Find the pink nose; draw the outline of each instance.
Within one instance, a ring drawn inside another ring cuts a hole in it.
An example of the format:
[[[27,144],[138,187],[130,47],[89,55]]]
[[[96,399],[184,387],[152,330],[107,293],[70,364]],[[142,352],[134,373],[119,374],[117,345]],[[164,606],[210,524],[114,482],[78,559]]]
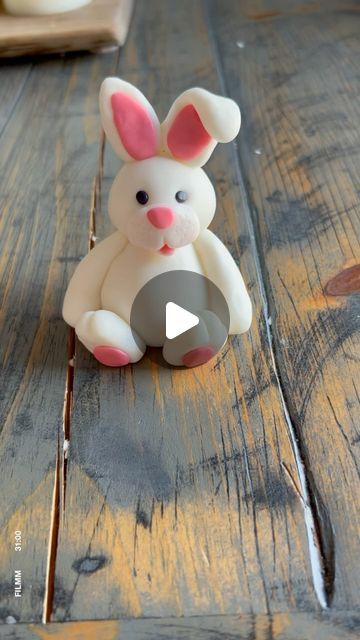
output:
[[[168,227],[173,223],[175,216],[173,212],[170,208],[164,207],[155,207],[151,209],[147,212],[148,218],[152,225],[160,229],[164,229]]]

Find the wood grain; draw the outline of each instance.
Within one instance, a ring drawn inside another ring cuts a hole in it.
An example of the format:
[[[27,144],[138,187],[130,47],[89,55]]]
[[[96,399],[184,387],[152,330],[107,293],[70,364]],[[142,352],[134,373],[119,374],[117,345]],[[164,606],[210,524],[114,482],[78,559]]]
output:
[[[218,63],[227,92],[242,105],[244,117],[243,133],[239,148],[239,158],[247,186],[264,274],[276,356],[285,397],[305,462],[313,505],[318,510],[318,525],[321,532],[329,598],[336,607],[359,607],[360,581],[355,559],[359,557],[359,368],[359,324],[360,310],[359,285],[360,239],[358,166],[360,161],[358,60],[360,51],[359,32],[360,15],[355,5],[338,2],[325,3],[245,2],[226,1],[220,4],[210,1],[210,19],[217,44]]]
[[[12,64],[1,69],[0,98],[0,136],[15,107],[17,101],[20,97],[31,70],[31,64]]]
[[[0,509],[0,549],[1,619],[11,616],[17,620],[41,620],[44,601],[49,535],[51,525],[56,453],[63,423],[63,408],[67,363],[67,346],[68,330],[61,317],[62,298],[73,266],[85,252],[91,189],[97,161],[99,124],[96,111],[99,78],[111,72],[114,66],[114,55],[96,58],[66,59],[35,63],[30,75],[26,78],[28,66],[24,64],[25,76],[18,70],[6,66],[0,69],[0,86],[13,86],[11,101],[1,103],[4,126],[1,135],[0,180],[0,209],[1,324],[0,339],[1,348],[0,459],[1,504]],[[14,598],[13,579],[15,569],[21,569],[23,586],[22,598]],[[14,553],[14,530],[22,530],[22,552]]]
[[[92,0],[90,4],[76,10],[52,15],[38,16],[13,16],[6,13],[0,0],[0,56],[9,57],[32,54],[100,49],[107,46],[123,44],[126,38],[133,6],[133,0]]]
[[[140,619],[119,621],[115,620],[54,623],[47,625],[10,625],[2,630],[4,640],[99,640],[151,640],[155,638],[161,640],[300,640],[354,640],[358,637],[359,617],[355,612],[320,613],[281,613],[270,616],[265,615],[229,616],[200,616],[189,618]]]
[[[233,338],[216,362],[192,371],[176,371],[159,366],[154,352],[138,364],[121,371],[102,368],[81,346],[77,345],[65,515],[60,531],[55,583],[54,620],[125,616],[170,616],[244,612],[261,612],[318,606],[313,590],[298,473],[271,358],[255,260],[246,199],[239,186],[239,175],[232,145],[217,149],[208,169],[216,183],[219,200],[214,228],[240,263],[255,306],[255,321],[249,335]],[[138,3],[126,48],[122,54],[117,73],[141,88],[164,117],[173,99],[187,87],[198,84],[214,91],[220,90],[202,4],[154,1],[144,29],[145,3]],[[102,206],[97,208],[96,235],[101,239],[111,230],[106,211],[106,195],[119,164],[106,146],[104,174],[101,185]]]

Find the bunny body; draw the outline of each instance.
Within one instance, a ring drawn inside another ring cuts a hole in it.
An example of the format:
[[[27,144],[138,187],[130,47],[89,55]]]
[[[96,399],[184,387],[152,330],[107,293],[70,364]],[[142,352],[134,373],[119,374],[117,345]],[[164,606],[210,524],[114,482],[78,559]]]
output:
[[[108,309],[116,313],[129,323],[132,304],[137,294],[147,282],[153,278],[166,272],[177,270],[187,270],[204,275],[199,259],[194,246],[190,245],[179,249],[169,256],[155,255],[146,255],[147,252],[128,243],[122,252],[113,262],[110,267],[102,287],[101,297],[103,308]],[[123,278],[123,273],[128,273],[127,279]]]
[[[115,150],[126,162],[113,183],[109,200],[109,213],[117,231],[96,246],[83,260],[77,268],[66,293],[63,310],[64,319],[74,327],[79,338],[100,361],[111,366],[118,366],[140,360],[147,346],[164,346],[164,357],[173,364],[194,363],[181,352],[171,353],[171,346],[165,344],[162,325],[158,333],[138,336],[136,342],[130,327],[130,313],[136,295],[149,280],[168,271],[176,270],[191,271],[208,277],[222,292],[228,304],[230,313],[230,333],[242,333],[249,328],[251,321],[251,304],[241,275],[230,254],[218,238],[207,229],[215,213],[216,199],[212,184],[201,167],[211,153],[217,140],[234,138],[240,126],[240,115],[237,105],[230,100],[213,95],[201,89],[190,90],[178,98],[161,128],[149,103],[135,87],[119,79],[111,78],[104,81],[100,95],[100,105],[104,129]],[[196,362],[207,359],[217,340],[212,318],[204,316],[192,336],[195,340]],[[206,309],[206,294],[198,307]],[[183,350],[195,346],[184,343]]]

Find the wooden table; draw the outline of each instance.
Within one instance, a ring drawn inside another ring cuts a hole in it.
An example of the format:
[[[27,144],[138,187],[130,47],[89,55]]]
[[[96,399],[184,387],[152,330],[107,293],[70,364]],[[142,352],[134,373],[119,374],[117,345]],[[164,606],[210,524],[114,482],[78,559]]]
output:
[[[126,639],[158,638],[286,640],[359,637],[356,618],[360,597],[359,548],[359,326],[360,309],[359,210],[359,7],[355,3],[272,0],[138,1],[126,46],[118,52],[9,62],[0,68],[1,347],[3,352],[0,456],[1,506],[0,569],[2,621],[10,623],[0,629],[1,638]],[[242,106],[243,126],[237,143],[218,147],[207,167],[218,193],[218,210],[213,226],[241,266],[256,311],[250,333],[231,339],[225,351],[206,366],[189,371],[162,369],[150,357],[121,371],[101,367],[74,338],[61,318],[62,299],[73,268],[94,242],[112,229],[107,216],[107,193],[120,164],[99,132],[98,91],[102,78],[116,73],[139,86],[164,118],[173,98],[193,84],[231,96]],[[22,571],[22,597],[14,598],[14,570]],[[14,552],[14,534],[21,529],[22,551]]]

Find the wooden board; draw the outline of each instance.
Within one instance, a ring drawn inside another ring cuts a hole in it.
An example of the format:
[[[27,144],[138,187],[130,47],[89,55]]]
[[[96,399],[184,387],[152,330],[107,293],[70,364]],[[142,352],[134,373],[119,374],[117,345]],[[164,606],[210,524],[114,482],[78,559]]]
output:
[[[327,3],[243,2],[226,0],[220,4],[210,1],[210,19],[216,40],[217,60],[226,91],[243,106],[244,124],[238,151],[256,229],[257,241],[265,283],[277,364],[287,405],[305,464],[308,482],[321,533],[329,599],[338,607],[359,607],[360,579],[356,560],[359,556],[359,453],[359,377],[360,257],[359,192],[358,169],[360,161],[358,74],[360,14],[355,6],[340,2]]]
[[[147,2],[138,2],[132,32],[118,67],[117,54],[6,65],[0,69],[0,244],[2,292],[0,345],[4,352],[1,388],[0,483],[2,488],[0,528],[0,618],[39,622],[42,615],[58,620],[108,618],[99,624],[39,626],[8,625],[1,629],[1,637],[80,637],[127,638],[165,637],[283,638],[353,638],[359,625],[351,614],[292,614],[293,609],[314,611],[323,586],[333,607],[358,608],[358,552],[357,407],[355,366],[358,348],[356,334],[358,270],[356,177],[358,108],[354,67],[357,51],[355,8],[334,1],[323,6],[313,3],[247,2],[197,3],[153,0],[151,13],[146,13]],[[118,164],[107,144],[102,168],[102,138],[99,134],[98,87],[104,76],[117,72],[140,86],[164,117],[172,99],[193,84],[234,96],[242,105],[243,127],[239,142],[217,150],[207,169],[216,182],[219,202],[214,228],[239,261],[255,305],[255,321],[249,336],[232,339],[225,357],[198,371],[170,373],[150,358],[122,372],[103,369],[77,344],[75,375],[68,363],[68,332],[61,318],[61,303],[73,266],[87,250],[89,233],[102,238],[110,231],[105,201]],[[16,564],[11,542],[20,522],[25,542],[21,556],[24,590],[21,601],[12,596],[12,576]],[[161,620],[108,621],[123,616],[164,616]],[[316,548],[308,542],[321,542],[324,575],[318,570]],[[70,438],[68,465],[60,454],[65,436]],[[254,613],[242,619],[215,614]],[[197,617],[168,620],[183,613]],[[311,500],[303,518],[308,488]],[[74,386],[73,414],[68,413]]]
[[[141,619],[119,621],[115,620],[62,623],[54,623],[47,625],[10,625],[2,630],[2,640],[151,640],[155,638],[161,640],[301,640],[357,640],[359,627],[359,617],[356,613],[346,612],[328,613],[281,613],[270,616],[265,615],[229,616],[201,616],[189,618]]]
[[[7,123],[15,107],[17,101],[21,95],[21,92],[31,70],[31,64],[24,64],[13,65],[6,73],[5,69],[1,69],[0,98],[0,136]]]
[[[54,560],[48,561],[48,550],[57,520],[53,503],[57,452],[63,426],[63,411],[68,359],[67,351],[68,331],[61,317],[63,292],[74,264],[87,249],[86,232],[88,225],[91,194],[98,153],[98,137],[97,96],[100,78],[112,72],[116,55],[56,60],[34,64],[30,73],[28,67],[1,67],[0,72],[0,98],[3,88],[8,87],[7,100],[1,99],[0,210],[1,323],[0,342],[1,347],[0,460],[0,577],[1,589],[0,619],[11,616],[16,620],[41,620],[47,585],[51,591],[52,576],[47,574]],[[22,598],[14,598],[14,570],[22,570]],[[14,552],[14,530],[22,530],[22,551]]]
[[[131,616],[165,616],[277,611],[296,607],[316,609],[302,501],[299,492],[300,480],[272,362],[271,346],[268,342],[252,236],[245,195],[239,185],[238,169],[232,145],[217,149],[209,166],[220,199],[214,227],[240,263],[255,306],[255,320],[251,333],[241,338],[235,337],[216,362],[189,372],[161,368],[150,357],[122,371],[106,369],[98,364],[81,346],[77,345],[65,515],[59,535],[53,620]],[[145,32],[143,26],[145,3],[138,3],[126,48],[121,57],[117,73],[140,86],[164,118],[172,100],[186,87],[199,84],[215,91],[221,90],[211,51],[212,41],[200,3],[153,1]],[[106,145],[103,179],[100,172],[101,207],[96,210],[96,237],[103,238],[110,230],[106,209],[106,196],[119,164]]]
[[[12,16],[6,13],[0,2],[0,56],[8,57],[31,54],[101,49],[111,45],[120,45],[124,43],[128,30],[133,4],[133,0],[92,0],[90,4],[73,11],[43,16]]]

